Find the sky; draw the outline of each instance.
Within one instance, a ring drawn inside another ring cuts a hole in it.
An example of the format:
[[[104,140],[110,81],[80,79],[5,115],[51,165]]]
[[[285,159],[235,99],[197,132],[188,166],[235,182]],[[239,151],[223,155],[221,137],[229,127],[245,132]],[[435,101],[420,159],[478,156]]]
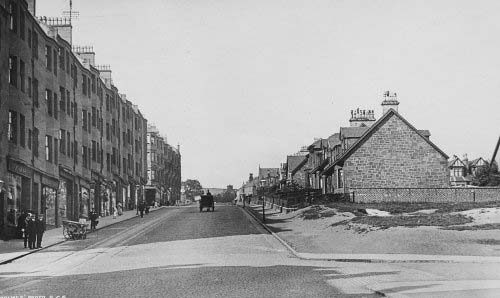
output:
[[[79,11],[81,17],[74,21],[73,45],[92,45],[96,53],[96,63],[111,65],[114,83],[166,137],[169,144],[180,147],[182,158],[182,179],[197,179],[205,187],[241,186],[251,173],[257,174],[258,167],[278,167],[290,155],[313,142],[315,138],[325,138],[349,125],[350,111],[357,108],[375,110],[376,119],[381,116],[383,95],[386,90],[398,93],[399,113],[418,129],[428,129],[431,133],[431,140],[450,156],[490,159],[500,134],[500,1],[411,0],[183,0],[73,0],[73,9]],[[37,0],[37,16],[57,16],[69,8],[69,0]]]

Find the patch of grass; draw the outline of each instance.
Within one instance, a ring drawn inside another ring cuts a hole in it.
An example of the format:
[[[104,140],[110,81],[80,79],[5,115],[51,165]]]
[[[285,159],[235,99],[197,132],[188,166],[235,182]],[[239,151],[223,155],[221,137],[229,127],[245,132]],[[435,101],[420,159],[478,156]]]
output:
[[[451,230],[461,231],[480,230],[495,230],[500,229],[500,223],[494,223],[490,224],[486,224],[467,226],[453,226],[444,228],[444,229]]]
[[[372,216],[356,217],[351,220],[352,223],[364,224],[383,229],[400,226],[405,227],[430,226],[448,226],[465,224],[472,222],[472,218],[459,214],[422,214],[424,215],[406,216],[400,216],[402,215],[384,217],[376,216]]]
[[[409,213],[426,209],[437,209],[436,213],[443,213],[456,212],[480,208],[500,207],[500,202],[472,202],[450,203],[434,203],[430,202],[418,203],[383,202],[373,203],[360,203],[340,202],[337,202],[326,205],[331,208],[335,208],[340,212],[351,212],[357,215],[362,215],[364,209],[376,209],[389,212],[394,215],[405,213]]]
[[[329,209],[325,209],[324,207],[318,206],[312,206],[311,208],[307,210],[302,213],[302,217],[306,220],[314,219],[318,219],[324,217],[330,217],[335,215],[337,213],[333,210]]]

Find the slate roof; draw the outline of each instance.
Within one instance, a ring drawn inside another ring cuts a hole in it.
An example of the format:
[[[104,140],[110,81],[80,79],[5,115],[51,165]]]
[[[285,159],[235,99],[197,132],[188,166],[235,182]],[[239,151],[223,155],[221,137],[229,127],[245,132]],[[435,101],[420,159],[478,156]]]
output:
[[[259,168],[259,174],[258,176],[262,178],[267,178],[268,176],[268,175],[272,177],[279,177],[279,168]]]
[[[291,172],[292,176],[296,173],[307,163],[308,159],[308,155],[304,156],[302,156],[303,158],[304,159],[300,161],[295,167],[296,168],[290,168],[292,169]]]
[[[326,146],[327,140],[325,139],[320,138],[312,143],[312,144],[307,147],[308,150],[312,150],[314,149],[321,150],[323,146],[324,147]]]
[[[338,133],[336,133],[332,135],[327,139],[328,145],[329,143],[330,148],[333,148],[338,145],[341,145],[340,136],[340,134]]]
[[[345,138],[360,138],[366,131],[370,129],[370,127],[341,127],[340,130],[340,135]]]

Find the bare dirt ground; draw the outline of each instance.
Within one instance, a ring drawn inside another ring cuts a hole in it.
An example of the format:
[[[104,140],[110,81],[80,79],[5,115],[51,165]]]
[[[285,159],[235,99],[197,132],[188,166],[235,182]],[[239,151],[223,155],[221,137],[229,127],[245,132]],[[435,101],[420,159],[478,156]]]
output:
[[[299,252],[320,253],[354,253],[359,254],[378,253],[442,255],[461,255],[500,256],[500,207],[495,205],[475,206],[422,206],[414,208],[406,208],[383,212],[373,207],[366,209],[341,207],[335,208],[319,205],[305,208],[288,214],[274,213],[269,209],[267,216],[267,225]]]

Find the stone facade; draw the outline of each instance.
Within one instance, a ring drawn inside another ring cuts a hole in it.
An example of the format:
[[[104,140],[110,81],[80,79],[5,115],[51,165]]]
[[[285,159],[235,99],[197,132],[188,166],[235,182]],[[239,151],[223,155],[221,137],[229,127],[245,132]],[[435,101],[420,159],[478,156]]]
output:
[[[148,181],[146,187],[146,199],[149,204],[156,202],[161,205],[172,205],[181,200],[180,196],[181,182],[181,157],[179,148],[175,148],[167,143],[166,137],[162,137],[158,129],[152,125],[148,125],[147,138],[147,169]]]
[[[420,135],[403,121],[399,114],[391,113],[376,128],[371,134],[345,161],[343,167],[344,180],[346,188],[356,188],[363,187],[367,188],[394,187],[430,187],[448,187],[449,175],[447,167],[447,158]]]
[[[95,66],[95,54],[91,47],[76,47],[71,44],[71,24],[65,19],[38,17],[33,16],[35,1],[14,0],[0,2],[0,114],[0,179],[3,183],[0,199],[0,237],[15,232],[18,217],[22,211],[27,210],[45,215],[47,227],[60,225],[63,219],[76,220],[81,216],[87,216],[91,208],[104,216],[109,215],[120,203],[124,209],[134,208],[143,195],[143,188],[147,181],[146,170],[146,135],[147,121],[138,108],[118,91],[111,78],[111,68]]]

